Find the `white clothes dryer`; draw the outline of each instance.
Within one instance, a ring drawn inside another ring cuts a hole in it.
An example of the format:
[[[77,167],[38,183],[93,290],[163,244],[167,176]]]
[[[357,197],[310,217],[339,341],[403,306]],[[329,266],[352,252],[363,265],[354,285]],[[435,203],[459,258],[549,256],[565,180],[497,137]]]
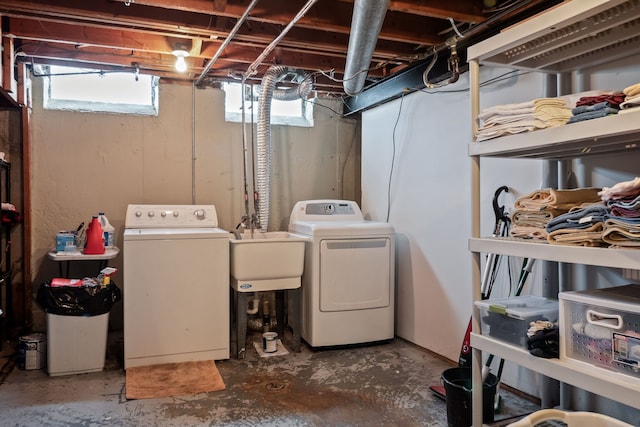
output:
[[[129,205],[126,215],[123,248],[124,368],[191,361],[229,359],[229,232],[218,228],[216,211],[214,205]]]
[[[390,224],[365,220],[356,202],[344,200],[310,200],[298,202],[294,207],[290,218],[289,231],[307,237],[304,272],[302,278],[303,307],[302,338],[313,347],[354,344],[388,340],[394,337],[395,249],[394,230]]]

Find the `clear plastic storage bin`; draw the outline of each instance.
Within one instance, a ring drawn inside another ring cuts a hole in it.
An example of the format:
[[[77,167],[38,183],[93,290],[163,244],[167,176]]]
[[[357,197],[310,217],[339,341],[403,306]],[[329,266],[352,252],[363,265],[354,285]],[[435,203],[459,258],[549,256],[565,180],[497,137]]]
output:
[[[502,299],[484,300],[475,302],[481,313],[481,320],[482,334],[519,346],[527,348],[527,331],[530,326],[530,322],[541,320],[556,322],[558,318],[558,301],[541,297],[528,295]]]
[[[562,358],[578,360],[636,377],[640,377],[640,285],[633,284],[623,286],[585,291],[572,291],[559,293],[562,330],[560,356]]]

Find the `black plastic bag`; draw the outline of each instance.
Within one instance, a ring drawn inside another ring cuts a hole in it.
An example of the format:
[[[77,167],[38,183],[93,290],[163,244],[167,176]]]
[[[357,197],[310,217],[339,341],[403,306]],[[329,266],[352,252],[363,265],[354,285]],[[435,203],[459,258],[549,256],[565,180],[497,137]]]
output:
[[[559,330],[557,325],[552,326],[544,329],[538,330],[527,339],[527,344],[530,354],[531,354],[537,357],[546,358],[559,358]]]
[[[104,314],[109,312],[115,303],[121,300],[121,290],[112,282],[107,286],[51,287],[47,281],[40,285],[37,294],[37,301],[44,311],[51,314],[71,316],[95,316]]]

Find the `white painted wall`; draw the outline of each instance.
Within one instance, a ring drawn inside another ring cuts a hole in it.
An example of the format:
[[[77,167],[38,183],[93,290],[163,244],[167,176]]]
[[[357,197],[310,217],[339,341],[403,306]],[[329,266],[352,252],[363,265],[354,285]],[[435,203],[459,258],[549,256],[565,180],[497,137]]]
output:
[[[32,205],[33,232],[31,241],[33,290],[41,283],[57,275],[57,265],[45,256],[52,247],[57,231],[76,227],[83,221],[87,222],[99,211],[105,211],[116,230],[117,242],[121,244],[127,205],[135,203],[160,204],[192,204],[192,187],[195,192],[195,204],[216,204],[220,228],[234,229],[244,213],[243,190],[243,150],[240,124],[224,122],[224,92],[213,88],[193,90],[190,85],[160,83],[159,117],[43,110],[42,105],[42,79],[34,79],[31,141]],[[291,209],[296,201],[319,198],[360,199],[360,129],[358,120],[342,118],[332,110],[340,110],[340,102],[320,98],[318,102],[331,108],[315,107],[315,126],[311,128],[272,126],[272,167],[271,230],[286,230]],[[34,303],[34,328],[44,330],[44,317]],[[74,277],[96,272],[78,269],[74,263]],[[122,254],[110,264],[122,270]],[[111,313],[118,326],[119,313]],[[114,279],[123,287],[119,272]],[[191,167],[195,155],[195,168]]]
[[[362,202],[364,211],[376,220],[385,220],[389,203],[389,219],[397,233],[397,335],[457,362],[463,335],[471,314],[471,260],[467,244],[471,224],[470,209],[471,161],[467,155],[467,145],[471,139],[470,108],[466,73],[459,82],[438,93],[417,92],[364,113],[362,137]],[[496,187],[507,185],[520,193],[539,187],[541,178],[539,161],[503,161],[491,159],[482,162],[483,185],[482,190],[483,221],[482,232],[491,235],[494,221],[491,201]],[[498,86],[484,91],[482,101],[491,104],[519,101]],[[539,84],[528,84],[526,90],[518,91],[517,96],[523,101],[541,96]],[[537,83],[539,78],[530,75],[517,78],[520,82],[533,80]],[[500,202],[509,205],[515,195],[506,195]],[[390,186],[388,182],[395,144],[395,156]],[[483,79],[489,78],[484,72]]]
[[[461,343],[471,312],[471,258],[467,244],[471,226],[470,204],[471,161],[467,155],[467,145],[471,139],[470,106],[467,73],[457,83],[433,93],[418,92],[362,113],[362,210],[373,220],[389,220],[397,232],[397,332],[399,336],[457,362]],[[539,188],[542,182],[542,162],[535,160],[481,159],[481,234],[490,235],[493,228],[492,196],[495,190],[502,185],[509,185],[510,193],[501,203],[511,207],[515,198]],[[607,186],[638,176],[638,151],[607,158],[599,157],[572,162],[578,186]],[[480,107],[521,102],[544,96],[543,75],[528,74],[483,88]],[[611,64],[573,77],[575,90],[604,89],[620,89],[638,82],[637,56],[623,60],[612,70]],[[540,377],[509,362],[503,377],[504,382],[534,396],[539,396]],[[615,269],[588,269],[576,267],[574,278],[604,286],[627,283]],[[607,411],[623,419],[637,419],[638,412],[577,393],[573,400],[577,409],[594,410],[607,406]],[[543,291],[539,264],[527,285],[525,293],[541,295]],[[481,82],[497,76],[507,70],[481,68]],[[578,81],[584,81],[586,87],[578,88]]]

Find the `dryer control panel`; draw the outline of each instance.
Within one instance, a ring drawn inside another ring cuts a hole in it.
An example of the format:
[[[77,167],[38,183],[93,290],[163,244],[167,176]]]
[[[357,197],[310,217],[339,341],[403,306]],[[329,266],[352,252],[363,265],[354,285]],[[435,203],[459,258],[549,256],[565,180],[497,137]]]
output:
[[[217,215],[214,205],[129,205],[127,211],[125,222],[125,228],[214,228],[218,226]]]
[[[336,203],[330,202],[324,203],[313,203],[306,205],[305,210],[305,214],[310,215],[356,215],[352,205],[348,203]]]
[[[290,222],[307,221],[350,221],[354,222],[365,221],[360,209],[356,202],[345,200],[312,200],[308,201],[297,202],[292,211]]]

